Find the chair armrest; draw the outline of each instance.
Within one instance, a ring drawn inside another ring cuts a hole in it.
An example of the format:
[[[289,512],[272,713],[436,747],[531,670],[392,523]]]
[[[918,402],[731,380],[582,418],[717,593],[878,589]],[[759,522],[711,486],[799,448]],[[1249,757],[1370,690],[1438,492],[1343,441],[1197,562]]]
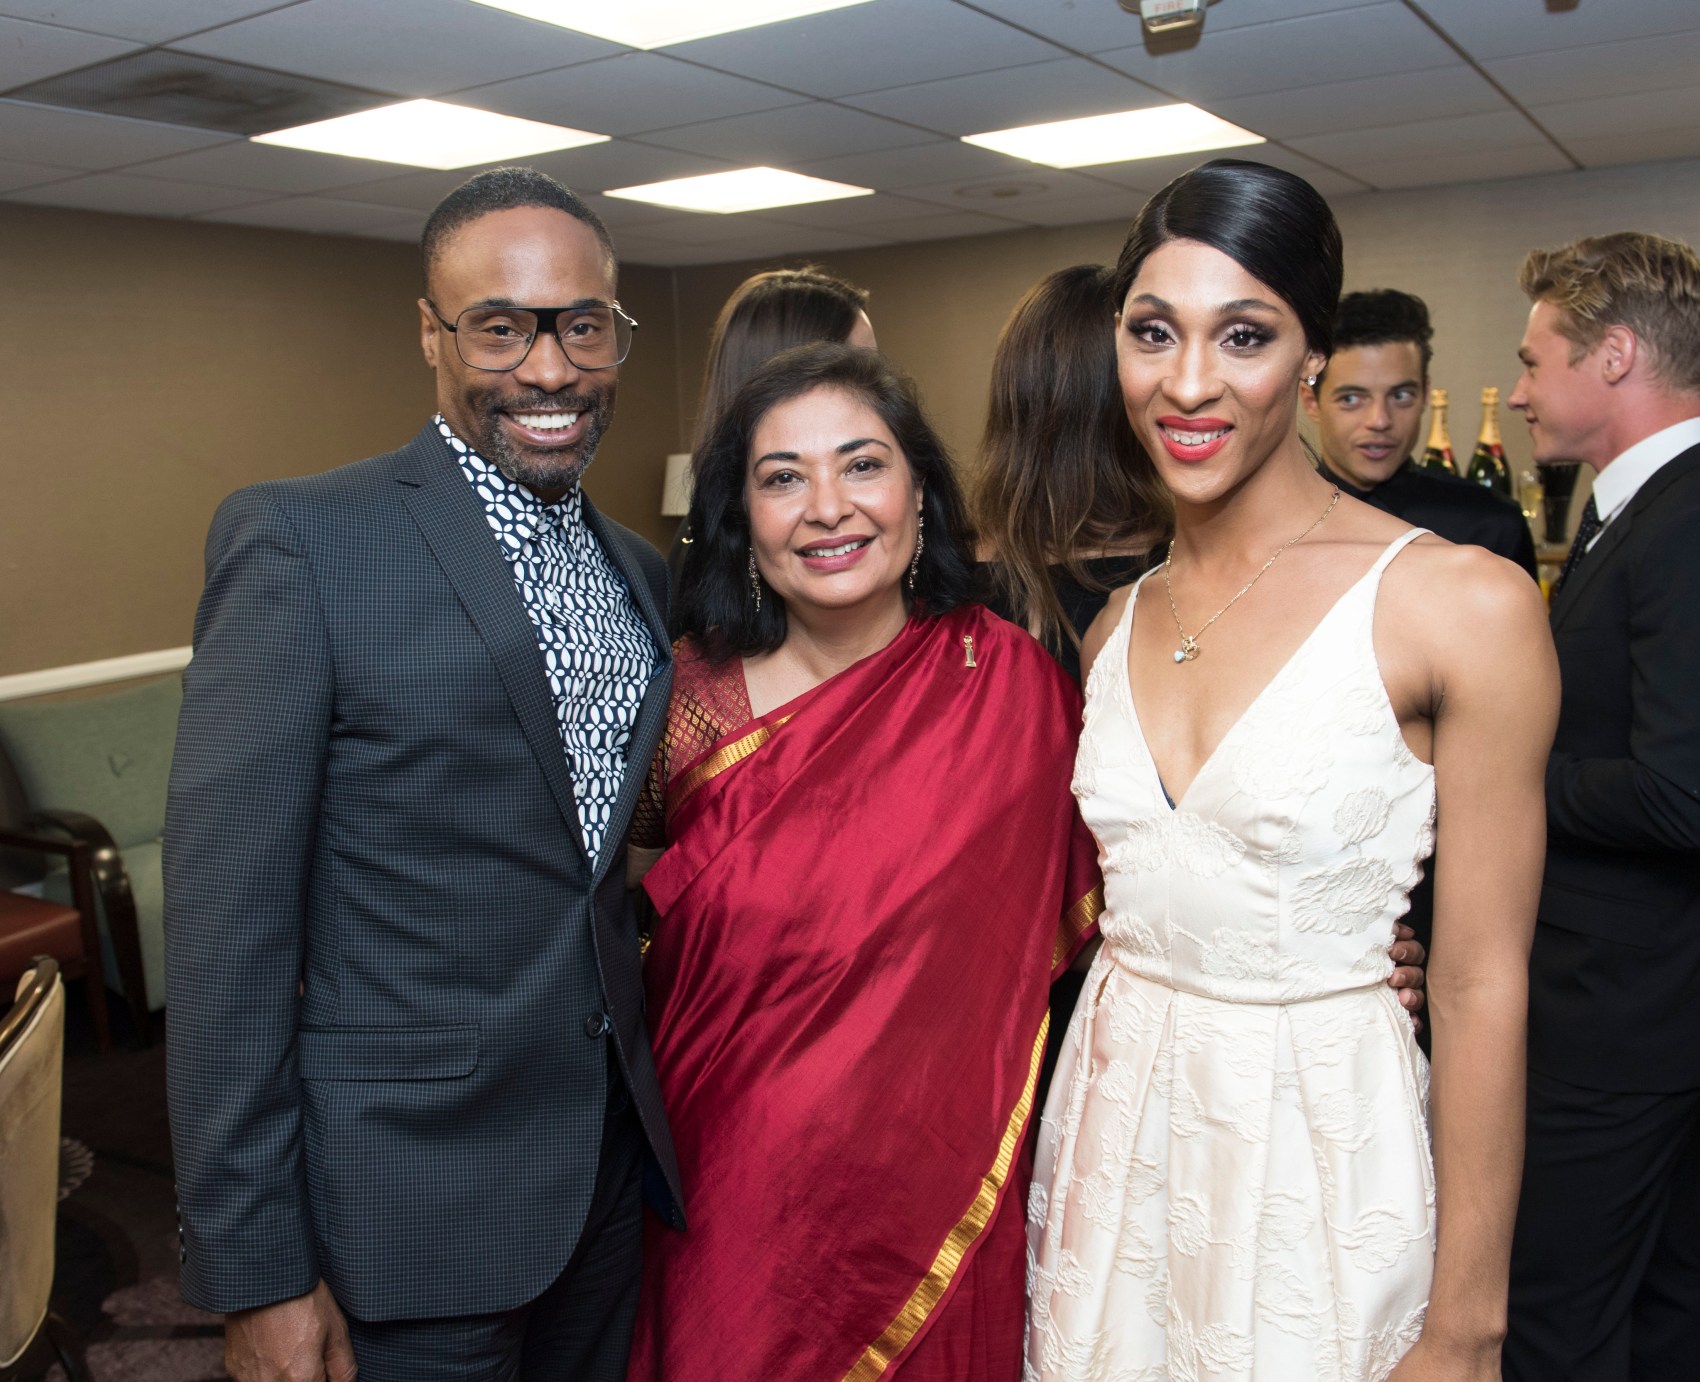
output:
[[[88,850],[89,871],[99,892],[118,964],[120,979],[143,1046],[149,1045],[146,984],[141,956],[139,926],[130,879],[120,851],[107,828],[90,814],[65,810],[36,810],[30,823],[59,830]]]
[[[0,846],[21,849],[65,858],[70,868],[88,870],[92,863],[92,853],[88,840],[77,837],[67,838],[26,830],[0,828]]]

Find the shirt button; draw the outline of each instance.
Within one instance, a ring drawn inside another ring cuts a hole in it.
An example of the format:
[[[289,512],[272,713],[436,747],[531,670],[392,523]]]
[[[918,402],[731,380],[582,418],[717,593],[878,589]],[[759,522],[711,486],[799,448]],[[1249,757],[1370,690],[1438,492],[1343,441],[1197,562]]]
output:
[[[606,1036],[612,1029],[613,1024],[610,1015],[605,1012],[596,1012],[585,1018],[584,1029],[587,1038],[594,1039]]]

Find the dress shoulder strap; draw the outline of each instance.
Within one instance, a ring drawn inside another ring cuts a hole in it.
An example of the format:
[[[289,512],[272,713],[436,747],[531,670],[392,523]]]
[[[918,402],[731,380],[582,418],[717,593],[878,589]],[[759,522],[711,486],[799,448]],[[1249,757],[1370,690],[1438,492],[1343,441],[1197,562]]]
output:
[[[1413,528],[1390,543],[1367,573],[1377,583],[1387,567],[1410,543],[1432,531],[1424,528]]]

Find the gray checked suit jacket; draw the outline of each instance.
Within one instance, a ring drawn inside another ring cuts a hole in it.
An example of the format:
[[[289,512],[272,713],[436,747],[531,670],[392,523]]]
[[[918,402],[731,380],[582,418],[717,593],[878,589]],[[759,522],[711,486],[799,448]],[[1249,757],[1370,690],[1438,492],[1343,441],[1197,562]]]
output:
[[[671,681],[665,563],[646,542],[585,506],[585,516],[653,632],[657,662],[632,735],[626,779],[599,864],[589,865],[537,637],[477,497],[432,425],[400,450],[320,475],[258,484],[227,498],[214,520],[172,775],[165,844],[171,1114],[184,1250],[182,1289],[190,1303],[220,1313],[289,1298],[325,1279],[345,1310],[368,1321],[491,1313],[534,1299],[563,1269],[585,1222],[597,1168],[611,1055],[629,1087],[652,1150],[651,1200],[682,1227],[677,1171],[645,1031],[636,927],[624,888],[625,830],[663,726]]]

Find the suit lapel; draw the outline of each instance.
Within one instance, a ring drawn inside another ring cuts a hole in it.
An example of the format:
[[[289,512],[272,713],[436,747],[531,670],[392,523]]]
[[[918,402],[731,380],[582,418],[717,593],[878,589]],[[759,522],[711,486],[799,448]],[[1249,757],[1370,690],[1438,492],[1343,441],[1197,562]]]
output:
[[[591,532],[625,582],[635,604],[648,627],[658,655],[632,730],[624,778],[612,812],[607,840],[610,844],[623,835],[645,781],[664,725],[672,684],[672,655],[666,624],[642,569],[619,534],[612,530],[585,494],[582,509]],[[604,847],[592,878],[599,883],[618,849]]]
[[[515,586],[512,571],[489,528],[481,504],[432,425],[427,425],[402,454],[413,463],[412,474],[401,478],[403,500],[489,652],[521,728],[563,816],[577,857],[589,869],[571,776],[558,731],[554,705],[532,624]]]
[[[1586,590],[1626,541],[1637,516],[1652,506],[1663,492],[1690,472],[1700,468],[1700,447],[1693,447],[1673,458],[1647,479],[1620,513],[1608,523],[1560,593],[1553,614],[1554,631],[1563,628]]]

